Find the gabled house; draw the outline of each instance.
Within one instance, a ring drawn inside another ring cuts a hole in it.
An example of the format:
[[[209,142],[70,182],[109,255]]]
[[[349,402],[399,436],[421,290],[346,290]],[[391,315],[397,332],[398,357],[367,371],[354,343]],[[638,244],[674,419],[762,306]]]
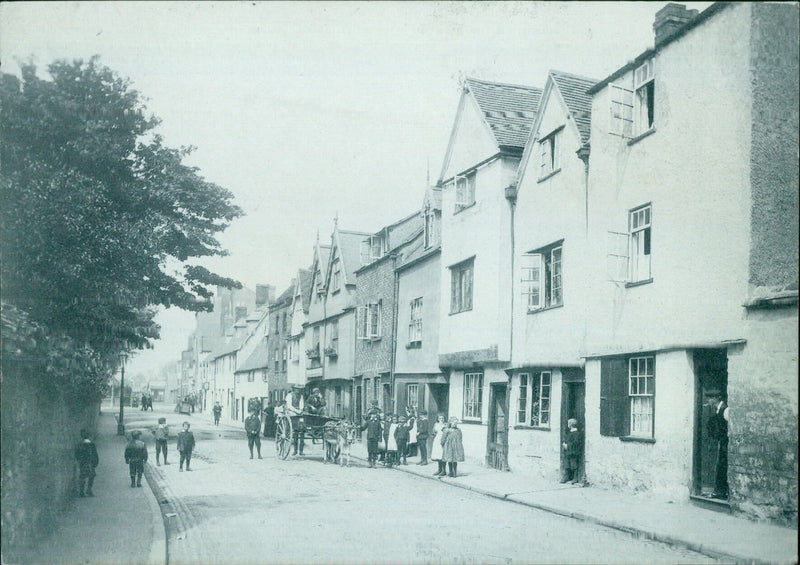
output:
[[[403,251],[402,256],[395,269],[397,281],[396,330],[394,358],[394,384],[396,403],[399,408],[409,405],[428,412],[430,422],[435,422],[438,415],[447,416],[449,391],[447,380],[440,370],[438,360],[439,342],[441,258],[440,228],[441,220],[441,188],[429,187],[425,194],[421,212],[423,227],[414,234]],[[375,392],[367,395],[369,400],[375,397]]]
[[[326,248],[317,243],[312,273],[311,294],[307,324],[305,330],[306,354],[310,363],[306,371],[308,388],[319,387],[326,401],[328,416],[349,417],[353,412],[353,390],[355,339],[356,331],[354,298],[356,286],[356,271],[360,265],[360,250],[362,242],[370,233],[341,230],[335,224],[331,239],[331,246]]]
[[[514,231],[513,325],[512,338],[511,388],[509,396],[508,439],[509,466],[512,470],[521,468],[553,480],[561,478],[564,459],[561,444],[568,417],[578,419],[579,431],[584,429],[584,377],[583,363],[586,311],[592,305],[593,295],[585,283],[590,278],[587,272],[588,147],[591,121],[591,98],[585,91],[598,81],[559,71],[549,71],[540,105],[515,182],[517,192]]]
[[[656,14],[655,44],[593,87],[589,197],[590,279],[584,282],[593,295],[586,326],[586,475],[590,483],[661,494],[676,500],[701,500],[753,516],[797,524],[798,304],[798,5],[771,3],[715,3],[700,14],[671,3]],[[709,400],[717,394],[726,398],[729,411],[727,443],[724,448],[708,436],[707,421],[718,405],[709,408]],[[711,501],[718,461],[728,484]]]
[[[288,364],[286,378],[288,387],[295,384],[306,385],[306,364],[308,359],[304,350],[304,334],[311,295],[310,290],[312,271],[309,269],[300,269],[296,275],[290,317],[291,323],[288,338]],[[272,402],[277,405],[282,401],[285,394],[279,391],[270,397]]]
[[[361,240],[360,266],[355,273],[357,283],[355,288],[356,322],[354,404],[355,410],[354,414],[359,422],[370,400],[377,399],[386,413],[405,408],[405,399],[394,404],[393,369],[392,365],[395,341],[396,285],[395,270],[410,237],[421,231],[422,219],[418,211]]]
[[[504,372],[511,360],[511,302],[513,199],[515,191],[512,185],[538,109],[542,92],[540,88],[491,82],[468,78],[463,83],[460,101],[438,183],[442,191],[441,286],[439,364],[449,383],[449,413],[466,423],[462,428],[466,452],[498,468],[506,467],[507,386],[509,376]]]

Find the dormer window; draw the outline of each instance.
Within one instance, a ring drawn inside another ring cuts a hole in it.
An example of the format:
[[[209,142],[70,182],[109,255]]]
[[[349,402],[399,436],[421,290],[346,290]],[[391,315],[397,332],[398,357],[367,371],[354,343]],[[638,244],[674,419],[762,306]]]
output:
[[[539,143],[540,157],[540,169],[539,180],[543,179],[551,175],[560,170],[560,152],[561,138],[560,133],[563,129],[563,125],[540,139]]]
[[[385,251],[384,237],[375,235],[377,236],[372,236],[362,241],[360,253],[362,265],[366,265],[382,257]]]
[[[640,135],[654,126],[654,60],[650,59],[637,68],[634,74],[634,86],[635,96],[634,121],[636,128],[636,135]]]
[[[465,176],[455,176],[456,196],[455,213],[475,203],[476,172],[473,171]]]
[[[336,259],[333,263],[332,267],[331,284],[331,288],[332,292],[336,292],[340,290],[341,278],[341,263],[339,259]]]
[[[438,212],[430,206],[425,208],[424,217],[424,245],[426,249],[429,248],[438,243],[439,235]]]

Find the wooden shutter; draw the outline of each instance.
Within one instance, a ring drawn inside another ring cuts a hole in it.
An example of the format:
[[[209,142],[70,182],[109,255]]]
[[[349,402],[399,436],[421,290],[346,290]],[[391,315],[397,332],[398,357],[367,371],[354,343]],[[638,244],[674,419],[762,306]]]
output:
[[[607,276],[610,281],[623,283],[629,281],[629,233],[607,231]]]
[[[601,359],[600,421],[600,435],[616,437],[629,435],[628,371],[627,360],[621,357]]]
[[[544,279],[543,256],[539,253],[527,253],[522,255],[522,272],[521,283],[523,298],[529,311],[542,308],[544,304]]]
[[[366,265],[370,263],[370,254],[371,248],[369,239],[361,241],[360,252],[360,261],[361,265]]]
[[[632,136],[634,119],[633,116],[634,107],[633,100],[633,91],[614,84],[609,84],[610,112],[610,118],[609,133],[628,138]]]

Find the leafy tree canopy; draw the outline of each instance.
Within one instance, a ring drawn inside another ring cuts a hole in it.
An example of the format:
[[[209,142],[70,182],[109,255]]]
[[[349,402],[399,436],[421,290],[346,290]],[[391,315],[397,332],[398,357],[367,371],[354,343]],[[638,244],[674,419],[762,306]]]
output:
[[[0,165],[2,169],[2,299],[25,310],[34,322],[47,326],[49,335],[61,335],[104,358],[114,358],[119,350],[149,346],[160,330],[153,320],[157,305],[174,306],[193,311],[211,310],[212,286],[220,285],[240,288],[241,284],[188,262],[199,258],[225,254],[216,237],[241,213],[230,192],[203,179],[198,170],[183,163],[193,148],[169,148],[155,131],[160,121],[147,113],[143,100],[127,81],[94,59],[87,61],[58,61],[48,66],[48,78],[40,77],[34,64],[23,65],[20,77],[3,73],[1,84],[3,130],[0,139]]]

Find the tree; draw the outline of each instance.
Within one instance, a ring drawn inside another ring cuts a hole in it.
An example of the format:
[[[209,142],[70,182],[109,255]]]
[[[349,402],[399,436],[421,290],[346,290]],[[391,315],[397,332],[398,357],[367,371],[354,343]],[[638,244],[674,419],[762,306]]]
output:
[[[2,208],[1,219],[3,300],[23,310],[54,339],[112,362],[121,349],[148,347],[160,330],[153,320],[158,305],[175,306],[193,311],[210,311],[213,285],[240,287],[238,282],[215,274],[189,261],[204,257],[226,254],[216,238],[241,213],[230,192],[202,178],[197,169],[182,163],[194,148],[169,149],[155,130],[160,120],[148,114],[138,91],[95,58],[88,61],[58,61],[48,66],[49,79],[40,77],[34,64],[23,65],[20,78],[4,73],[0,85],[4,129],[0,141],[0,169],[2,173]]]

